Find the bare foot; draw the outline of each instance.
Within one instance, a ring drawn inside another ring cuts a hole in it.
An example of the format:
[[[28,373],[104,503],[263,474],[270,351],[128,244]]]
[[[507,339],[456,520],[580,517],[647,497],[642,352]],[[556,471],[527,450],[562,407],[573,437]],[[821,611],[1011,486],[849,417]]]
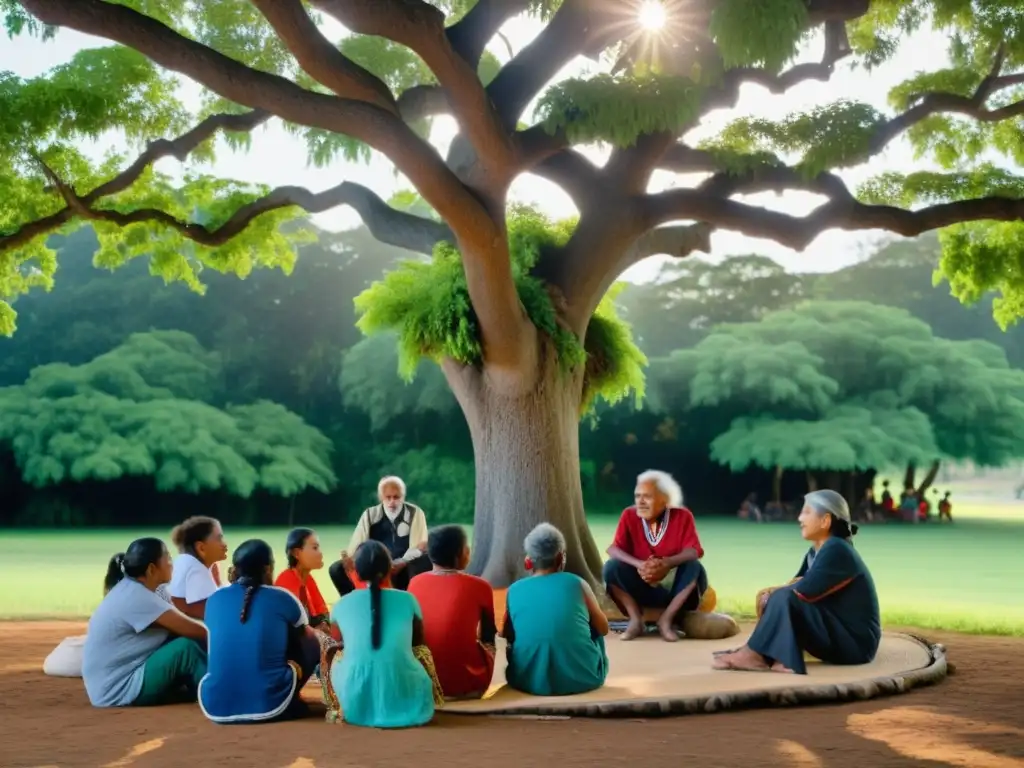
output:
[[[657,626],[660,636],[667,642],[676,642],[679,640],[679,636],[674,626],[669,622],[665,622],[659,619]]]
[[[620,640],[625,641],[630,641],[635,639],[644,634],[645,628],[642,621],[630,620],[626,629],[620,636]]]
[[[762,656],[745,647],[733,653],[713,657],[712,668],[718,670],[747,671],[769,671],[769,667]]]
[[[775,662],[771,667],[771,671],[773,672],[789,674],[794,674],[793,670],[787,667],[780,662]]]

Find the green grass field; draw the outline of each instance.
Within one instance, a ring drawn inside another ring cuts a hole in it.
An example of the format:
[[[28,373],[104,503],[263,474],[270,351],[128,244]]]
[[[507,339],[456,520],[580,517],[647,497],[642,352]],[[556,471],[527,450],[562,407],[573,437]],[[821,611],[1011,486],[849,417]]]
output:
[[[1024,538],[1024,505],[958,506],[955,525],[892,525],[864,527],[855,542],[872,569],[879,591],[886,625],[949,629],[975,633],[1024,635],[1024,561],[1019,550]],[[120,531],[4,532],[0,538],[0,619],[86,617],[101,598],[101,580],[108,558],[141,534],[167,536],[167,531],[124,530]],[[789,580],[797,568],[805,547],[794,524],[753,525],[729,519],[698,518],[699,531],[706,550],[705,561],[722,610],[739,615],[751,615],[755,590]],[[283,546],[285,529],[241,529],[228,529],[229,545],[257,535],[277,547]],[[346,547],[350,529],[341,526],[318,529],[327,554]],[[602,549],[610,541],[615,519],[599,518],[592,521],[593,532]],[[325,593],[331,590],[325,573],[320,577]]]

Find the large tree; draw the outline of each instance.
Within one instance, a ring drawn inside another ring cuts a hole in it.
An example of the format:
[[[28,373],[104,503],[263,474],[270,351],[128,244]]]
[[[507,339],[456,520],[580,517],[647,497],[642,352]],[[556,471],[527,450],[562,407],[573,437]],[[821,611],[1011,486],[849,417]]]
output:
[[[1024,76],[1024,11],[1016,0],[699,0],[665,3],[666,27],[644,32],[639,0],[220,0],[0,0],[9,32],[47,35],[60,26],[115,42],[79,53],[48,75],[27,81],[8,75],[0,83],[0,153],[7,172],[0,181],[0,294],[10,296],[50,282],[56,265],[45,235],[76,220],[91,220],[100,238],[97,262],[111,267],[148,253],[154,272],[198,286],[200,266],[244,275],[257,266],[291,266],[297,233],[279,228],[300,209],[313,213],[348,204],[378,238],[411,250],[437,254],[436,277],[451,281],[441,295],[459,300],[454,310],[371,317],[366,326],[395,326],[407,353],[419,350],[437,358],[467,418],[476,453],[475,571],[502,585],[521,572],[520,541],[538,520],[552,520],[567,532],[571,568],[592,577],[601,560],[584,522],[579,476],[577,416],[597,391],[637,383],[635,350],[614,323],[591,323],[595,310],[619,273],[649,254],[707,250],[711,231],[726,229],[804,249],[825,229],[885,229],[907,236],[946,226],[942,267],[956,294],[968,300],[991,288],[1003,292],[997,311],[1006,323],[1021,313],[1024,296],[1020,180],[987,164],[987,147],[1014,158],[1024,154],[1016,124],[1024,103],[1013,101]],[[265,189],[207,176],[192,163],[179,181],[153,170],[157,159],[209,160],[218,132],[240,146],[255,127],[278,119],[306,140],[315,163],[385,154],[439,216],[431,220],[391,206],[370,190],[347,181],[317,193],[298,187]],[[715,139],[696,146],[681,140],[713,110],[734,105],[745,82],[779,94],[807,79],[827,79],[845,57],[872,67],[895,55],[900,36],[930,22],[949,35],[951,65],[912,76],[892,93],[892,112],[841,99],[778,122],[739,119]],[[544,176],[567,190],[580,212],[576,226],[518,236],[506,219],[509,184],[526,171]],[[904,135],[939,168],[906,176],[890,173],[853,192],[835,170],[863,163]],[[542,31],[495,70],[484,54],[508,19],[523,13],[543,21]],[[753,206],[736,197],[764,190],[805,190],[824,198],[811,214],[798,216]],[[92,162],[75,144],[111,130],[144,149],[136,159],[117,152]],[[445,157],[424,138],[426,118],[450,114],[460,128]],[[200,85],[206,97],[198,115],[177,97],[172,71]],[[654,170],[705,175],[695,186],[651,191]],[[599,63],[600,74],[548,84],[581,54]],[[593,143],[612,147],[601,168],[577,149]],[[804,42],[821,50],[820,61],[795,62]],[[5,331],[13,327],[11,307],[0,304]],[[416,327],[424,319],[447,319],[447,327]],[[351,33],[339,41],[331,37],[338,21]],[[542,91],[532,126],[526,109]],[[380,291],[395,311],[402,297]]]

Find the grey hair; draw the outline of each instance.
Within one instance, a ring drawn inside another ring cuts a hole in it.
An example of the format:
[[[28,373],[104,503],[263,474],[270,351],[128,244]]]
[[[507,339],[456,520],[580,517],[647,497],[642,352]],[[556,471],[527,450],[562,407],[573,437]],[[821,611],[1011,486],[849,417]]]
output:
[[[805,503],[820,515],[830,514],[836,518],[849,523],[851,519],[849,507],[845,498],[838,492],[828,489],[821,489],[809,493],[804,497]]]
[[[667,499],[668,506],[676,508],[683,506],[683,492],[681,486],[669,473],[658,470],[648,470],[637,476],[637,485],[644,483],[652,483]]]
[[[532,560],[534,568],[538,570],[546,570],[554,568],[558,556],[566,551],[566,539],[560,530],[549,523],[540,523],[524,538],[524,549],[527,556]]]
[[[406,494],[406,486],[403,480],[397,476],[385,476],[378,482],[377,493],[379,499],[382,497],[385,487],[390,486],[394,486],[398,488],[401,495],[404,501]]]

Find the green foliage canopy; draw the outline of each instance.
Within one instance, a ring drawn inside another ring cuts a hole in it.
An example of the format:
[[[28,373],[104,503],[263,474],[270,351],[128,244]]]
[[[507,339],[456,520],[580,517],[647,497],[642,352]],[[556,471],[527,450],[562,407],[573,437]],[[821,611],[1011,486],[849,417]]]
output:
[[[326,493],[337,483],[330,463],[331,443],[324,435],[281,405],[266,401],[218,408],[208,403],[220,395],[220,361],[184,332],[164,331],[133,335],[121,346],[79,367],[58,363],[36,367],[24,385],[0,389],[0,445],[12,452],[25,481],[39,488],[66,482],[112,481],[125,476],[152,476],[158,491],[182,490],[193,493],[218,490],[246,498],[258,490],[290,497],[310,488]]]
[[[693,416],[720,426],[711,446],[712,458],[738,471],[753,463],[764,468],[858,470],[945,458],[997,466],[1024,455],[1024,371],[1009,368],[1004,351],[985,341],[952,341],[935,337],[928,326],[902,310],[861,302],[819,301],[768,314],[762,321],[720,326],[695,347],[653,360],[651,374],[652,401],[665,413],[692,412]]]
[[[481,364],[482,352],[476,314],[472,306],[459,253],[451,244],[438,244],[432,261],[408,261],[356,297],[355,304],[361,316],[357,326],[366,334],[395,330],[399,344],[398,366],[401,377],[411,381],[422,358],[438,362],[446,356],[468,367]],[[547,285],[531,272],[544,252],[564,246],[572,232],[574,221],[554,223],[528,207],[516,207],[509,216],[509,239],[516,289],[531,321],[555,345],[560,363],[566,371],[583,366],[585,375],[582,411],[586,412],[598,396],[613,404],[631,393],[642,399],[646,358],[633,341],[629,326],[617,316],[613,300],[619,288],[609,292],[591,318],[584,343],[560,324]]]

